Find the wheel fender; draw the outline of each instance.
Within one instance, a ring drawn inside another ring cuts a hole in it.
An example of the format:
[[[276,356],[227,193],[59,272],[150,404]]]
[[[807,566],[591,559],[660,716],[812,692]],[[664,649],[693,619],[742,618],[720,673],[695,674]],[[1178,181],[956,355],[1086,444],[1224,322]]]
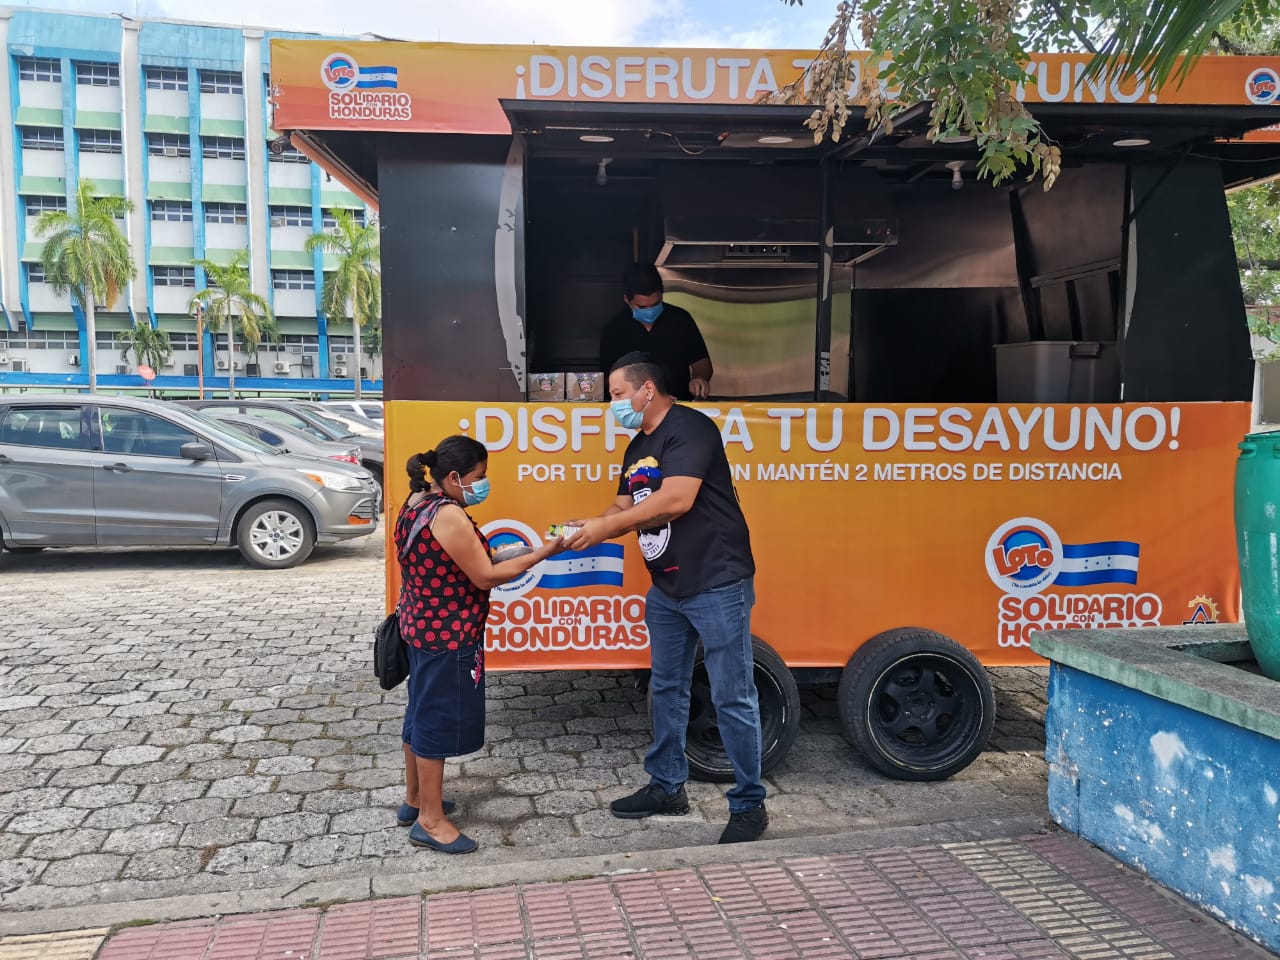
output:
[[[318,538],[320,525],[318,515],[307,501],[299,497],[295,490],[279,489],[280,490],[259,491],[227,513],[228,525],[219,533],[219,540],[234,544],[237,530],[244,515],[255,505],[265,500],[276,499],[284,499],[296,504],[302,508],[311,522],[313,534]]]

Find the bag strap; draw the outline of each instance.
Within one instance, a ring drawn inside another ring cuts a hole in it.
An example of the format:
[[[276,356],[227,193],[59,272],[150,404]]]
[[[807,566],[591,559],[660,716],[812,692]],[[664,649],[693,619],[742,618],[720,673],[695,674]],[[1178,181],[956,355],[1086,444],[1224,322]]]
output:
[[[412,525],[403,547],[398,554],[398,561],[403,562],[406,558],[409,551],[420,535],[422,531],[432,523],[441,506],[445,505],[445,498],[428,496],[424,499],[425,507],[418,515]]]

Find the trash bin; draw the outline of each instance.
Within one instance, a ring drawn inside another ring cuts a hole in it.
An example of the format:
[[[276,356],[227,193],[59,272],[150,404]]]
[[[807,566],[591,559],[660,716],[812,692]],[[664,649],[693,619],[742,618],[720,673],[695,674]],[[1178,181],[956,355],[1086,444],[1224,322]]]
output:
[[[1249,640],[1260,669],[1269,678],[1280,681],[1280,431],[1248,434],[1241,443],[1235,478],[1234,508],[1242,597],[1242,608]]]
[[[1078,403],[1115,402],[1118,398],[1118,369],[1115,343],[1098,341],[1029,341],[996,345],[997,399],[1003,403]]]

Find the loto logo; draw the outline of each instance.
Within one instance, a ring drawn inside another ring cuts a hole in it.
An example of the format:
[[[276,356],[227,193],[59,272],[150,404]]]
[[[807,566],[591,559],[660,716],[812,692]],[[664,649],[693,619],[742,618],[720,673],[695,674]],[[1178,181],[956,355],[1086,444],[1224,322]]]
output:
[[[1265,67],[1254,70],[1246,80],[1245,92],[1250,102],[1260,105],[1266,105],[1276,103],[1280,98],[1280,72],[1274,69]]]
[[[1048,525],[1036,519],[1023,517],[1011,520],[1001,525],[988,540],[985,558],[988,573],[994,584],[1008,594],[1037,594],[1048,588],[1059,575],[1063,558],[1063,544],[1057,533]]]
[[[321,79],[327,88],[336,92],[343,92],[353,89],[359,81],[360,70],[354,58],[346,54],[336,53],[326,57],[321,66]]]
[[[485,524],[481,529],[491,551],[518,544],[536,548],[541,542],[541,537],[528,525],[515,520],[501,519]],[[536,587],[540,574],[536,566],[514,580],[493,589],[490,595],[495,599],[509,600],[523,596]]]

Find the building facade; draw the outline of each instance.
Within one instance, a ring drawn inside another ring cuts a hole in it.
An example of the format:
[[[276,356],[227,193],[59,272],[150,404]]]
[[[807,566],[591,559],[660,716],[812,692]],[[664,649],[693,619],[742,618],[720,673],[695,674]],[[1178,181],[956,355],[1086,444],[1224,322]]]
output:
[[[125,195],[135,207],[123,223],[138,275],[112,307],[96,311],[98,380],[101,389],[140,387],[136,357],[122,358],[117,333],[140,321],[166,331],[175,350],[169,367],[156,372],[155,386],[178,391],[195,387],[202,362],[206,388],[224,387],[233,367],[237,390],[348,391],[358,368],[366,372],[366,389],[381,389],[380,358],[356,359],[351,320],[326,317],[320,305],[325,262],[303,250],[310,234],[333,225],[333,210],[349,210],[361,223],[371,214],[360,200],[282,140],[269,126],[270,38],[311,35],[179,22],[0,8],[0,46],[7,55],[0,83],[0,388],[88,385],[85,317],[68,296],[57,296],[43,274],[36,222],[44,211],[65,210],[79,180],[91,180],[98,195]],[[202,345],[188,303],[206,280],[195,259],[226,263],[241,249],[249,250],[253,289],[272,304],[281,338],[249,356],[241,344],[228,355],[225,336],[204,332]]]

